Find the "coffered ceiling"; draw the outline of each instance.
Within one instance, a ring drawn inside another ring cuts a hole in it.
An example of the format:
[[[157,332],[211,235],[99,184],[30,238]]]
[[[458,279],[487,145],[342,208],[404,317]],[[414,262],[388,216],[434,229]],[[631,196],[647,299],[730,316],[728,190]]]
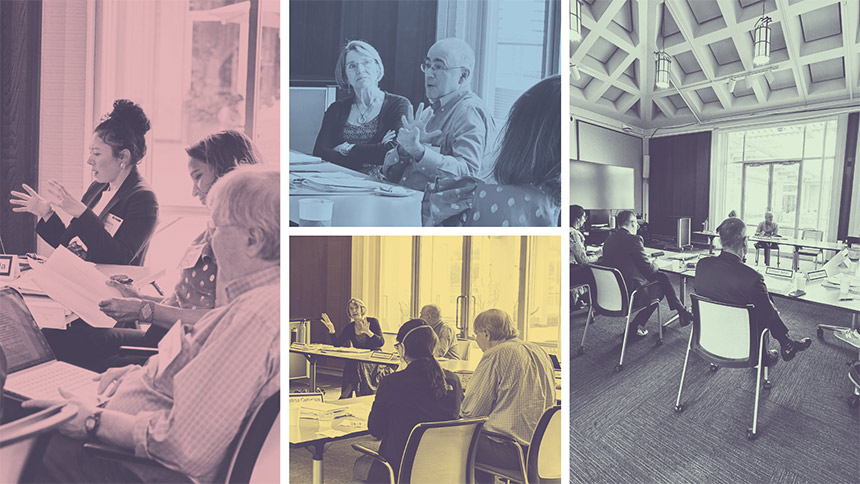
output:
[[[584,109],[642,129],[719,121],[745,115],[860,104],[860,0],[664,0],[636,0],[580,0],[582,4],[582,40],[570,44],[571,83],[571,110]],[[764,6],[764,13],[772,19],[770,64],[760,67],[753,66],[753,30]],[[662,45],[672,59],[669,89],[655,88],[655,53]]]

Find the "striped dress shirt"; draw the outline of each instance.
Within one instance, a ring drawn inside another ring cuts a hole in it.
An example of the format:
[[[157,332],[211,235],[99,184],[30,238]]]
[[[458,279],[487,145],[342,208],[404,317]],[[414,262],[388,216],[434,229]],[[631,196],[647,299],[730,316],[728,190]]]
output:
[[[466,393],[461,408],[461,415],[466,418],[488,416],[484,429],[514,438],[522,445],[528,445],[540,418],[545,410],[556,403],[555,386],[552,363],[548,355],[539,345],[517,339],[511,339],[498,344],[485,352],[466,388]]]
[[[195,324],[181,326],[181,349],[171,362],[161,352],[146,363],[124,376],[116,394],[107,405],[107,409],[135,415],[134,439],[136,455],[153,459],[187,476],[196,482],[211,482],[224,474],[223,462],[228,450],[247,414],[279,390],[279,267],[275,266],[231,281],[226,287],[227,304],[210,312]],[[134,464],[126,464],[146,482],[165,478],[162,473]]]

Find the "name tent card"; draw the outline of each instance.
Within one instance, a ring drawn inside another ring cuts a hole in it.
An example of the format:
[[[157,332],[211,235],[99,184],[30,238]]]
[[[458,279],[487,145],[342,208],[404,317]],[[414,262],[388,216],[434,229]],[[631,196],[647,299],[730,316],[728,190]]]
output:
[[[766,274],[770,276],[780,277],[790,279],[793,277],[794,273],[792,270],[772,267],[768,267],[766,270]]]
[[[807,275],[807,280],[811,282],[817,280],[822,279],[827,277],[827,273],[826,270],[821,269],[823,270],[810,271]]]

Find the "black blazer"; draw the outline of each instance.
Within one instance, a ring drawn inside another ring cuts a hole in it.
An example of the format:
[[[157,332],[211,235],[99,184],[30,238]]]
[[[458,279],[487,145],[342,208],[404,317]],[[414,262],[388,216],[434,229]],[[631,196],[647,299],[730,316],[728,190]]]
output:
[[[314,147],[313,154],[333,163],[356,170],[360,168],[363,163],[382,165],[387,151],[394,147],[394,142],[384,144],[380,143],[386,132],[393,129],[396,133],[402,125],[402,116],[412,109],[409,101],[404,97],[384,92],[384,99],[379,115],[379,121],[372,142],[367,144],[356,144],[345,157],[332,149],[344,142],[343,131],[355,97],[351,97],[336,101],[326,110],[320,131]]]
[[[771,322],[782,321],[770,297],[762,275],[754,269],[744,264],[739,257],[723,250],[719,256],[704,258],[698,261],[694,286],[696,294],[720,302],[739,305],[753,304],[755,308],[754,313],[760,328],[771,327]]]
[[[601,264],[618,269],[622,274],[630,292],[649,282],[647,278],[658,271],[657,266],[651,262],[645,253],[643,240],[640,236],[631,234],[625,229],[619,228],[610,235],[604,244]]]
[[[367,317],[370,329],[374,336],[367,338],[363,344],[358,342],[355,331],[355,322],[348,323],[336,337],[334,333],[329,333],[333,345],[340,347],[346,346],[350,342],[353,347],[360,348],[378,350],[384,345],[384,338],[379,321],[375,318]]]
[[[368,419],[368,428],[372,435],[381,439],[379,452],[392,465],[396,477],[409,434],[416,424],[423,422],[454,420],[459,418],[460,407],[463,396],[463,390],[458,377],[450,371],[443,370],[447,383],[451,388],[443,398],[436,400],[426,374],[427,365],[431,364],[430,360],[421,359],[412,362],[403,370],[385,376],[379,386]]]
[[[47,243],[56,248],[60,244],[67,246],[77,236],[87,247],[86,260],[97,263],[129,265],[143,265],[149,241],[154,231],[158,217],[158,204],[155,194],[135,167],[129,174],[105,209],[102,214],[95,214],[92,210],[110,184],[93,182],[82,197],[82,202],[88,207],[81,216],[73,219],[67,228],[55,212],[47,221],[40,220],[36,227],[36,231]],[[122,219],[122,223],[112,237],[103,224],[109,212]]]

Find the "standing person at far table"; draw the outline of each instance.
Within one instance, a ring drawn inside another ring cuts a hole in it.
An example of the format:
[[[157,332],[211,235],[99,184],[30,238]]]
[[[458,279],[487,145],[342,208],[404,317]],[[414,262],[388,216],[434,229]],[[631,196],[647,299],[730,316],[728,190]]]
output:
[[[353,298],[348,301],[347,311],[350,321],[337,336],[336,331],[330,318],[326,313],[322,313],[321,320],[328,330],[333,345],[340,347],[350,345],[356,348],[379,350],[384,344],[384,338],[379,321],[375,318],[366,316],[367,306],[361,299]],[[351,398],[354,391],[357,396],[371,395],[375,393],[383,377],[393,371],[390,366],[367,362],[347,360],[344,364],[340,399]]]
[[[773,214],[769,211],[764,213],[765,220],[759,223],[755,234],[756,236],[773,237],[779,236],[777,223],[773,222]],[[769,267],[770,261],[770,250],[778,248],[778,244],[771,242],[764,242],[760,241],[755,244],[756,249],[763,249],[764,253],[765,265]]]

